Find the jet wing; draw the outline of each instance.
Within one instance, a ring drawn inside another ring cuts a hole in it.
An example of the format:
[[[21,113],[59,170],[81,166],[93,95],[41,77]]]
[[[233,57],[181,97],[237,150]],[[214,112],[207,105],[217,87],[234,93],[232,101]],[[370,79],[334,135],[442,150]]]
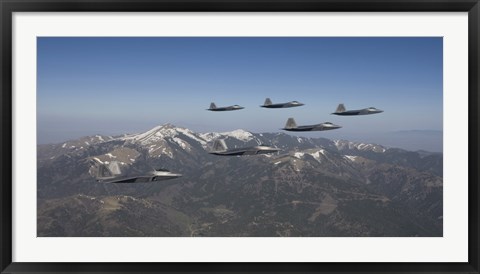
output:
[[[127,178],[119,178],[106,181],[104,182],[109,183],[136,183],[136,182],[138,178],[139,177],[129,177]]]
[[[127,177],[119,178],[111,180],[105,181],[105,183],[115,183],[119,184],[124,183],[141,183],[150,182],[152,178],[152,176],[135,176],[133,177]]]

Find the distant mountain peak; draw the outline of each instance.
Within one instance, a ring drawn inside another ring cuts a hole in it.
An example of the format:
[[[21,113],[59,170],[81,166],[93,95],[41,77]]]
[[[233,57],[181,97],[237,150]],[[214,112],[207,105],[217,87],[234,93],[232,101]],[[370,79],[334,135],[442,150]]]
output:
[[[224,135],[236,138],[243,141],[248,141],[252,139],[254,137],[252,133],[248,131],[241,129],[236,129],[236,130],[225,132],[219,133],[222,135]]]
[[[170,123],[169,123],[164,124],[156,127],[158,127],[164,129],[171,129],[180,128],[176,126],[175,125]]]
[[[238,139],[246,142],[251,140],[255,138],[254,134],[248,131],[241,129],[236,129],[236,130],[224,132],[211,132],[203,133],[199,134],[199,136],[208,142],[215,140],[213,139],[221,138],[230,137]]]
[[[346,140],[335,140],[333,141],[338,150],[352,150],[371,151],[379,153],[382,153],[386,151],[386,148],[380,145],[374,144],[365,143],[348,141]]]
[[[187,129],[179,128],[172,124],[169,123],[157,126],[147,131],[142,133],[128,135],[120,139],[127,140],[133,142],[137,142],[145,144],[162,140],[166,137],[173,137],[177,135],[182,131],[188,131]]]

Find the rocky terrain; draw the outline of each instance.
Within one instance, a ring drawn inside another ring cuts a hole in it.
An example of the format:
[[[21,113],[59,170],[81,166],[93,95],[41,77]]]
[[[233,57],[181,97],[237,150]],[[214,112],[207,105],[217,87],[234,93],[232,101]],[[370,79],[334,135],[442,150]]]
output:
[[[341,140],[298,137],[282,133],[252,133],[241,130],[223,133],[197,133],[167,123],[143,133],[118,136],[92,136],[57,144],[38,146],[37,165],[37,233],[39,237],[70,236],[261,236],[315,236],[338,237],[377,236],[430,236],[441,237],[443,233],[443,154],[421,151],[415,152]],[[165,168],[184,175],[180,178],[150,183],[126,184],[110,184],[95,182],[92,161],[93,156],[101,162],[119,161],[122,170],[145,172],[157,168]],[[215,138],[224,138],[230,148],[266,144],[283,149],[279,154],[225,157],[207,154]]]

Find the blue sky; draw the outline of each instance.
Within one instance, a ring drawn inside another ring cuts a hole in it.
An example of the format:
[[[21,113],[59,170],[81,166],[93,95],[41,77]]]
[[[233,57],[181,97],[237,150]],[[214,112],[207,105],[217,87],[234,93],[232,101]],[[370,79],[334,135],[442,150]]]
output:
[[[278,132],[284,125],[288,117],[294,117],[298,124],[313,124],[327,121],[342,125],[342,129],[330,132],[303,133],[303,136],[367,140],[372,136],[400,131],[419,130],[442,131],[443,117],[443,46],[442,38],[353,38],[312,37],[298,38],[198,37],[186,38],[160,37],[156,38],[58,37],[38,37],[37,42],[37,121],[38,143],[53,143],[93,134],[119,134],[145,131],[157,125],[170,123],[200,132],[236,130],[240,128],[254,132]],[[341,117],[330,115],[339,103],[344,103],[349,110],[373,106],[385,110],[383,114],[354,117]],[[268,96],[274,103],[296,100],[306,104],[302,107],[287,109],[264,109],[259,107]],[[206,112],[211,101],[220,106],[237,104],[244,106],[244,110],[229,112]]]

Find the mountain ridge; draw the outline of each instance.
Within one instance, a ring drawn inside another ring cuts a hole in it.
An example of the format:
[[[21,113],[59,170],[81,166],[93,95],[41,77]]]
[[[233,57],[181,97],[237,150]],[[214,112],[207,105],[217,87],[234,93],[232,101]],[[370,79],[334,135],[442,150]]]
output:
[[[219,133],[198,133],[168,123],[141,133],[116,136],[90,136],[53,145],[39,145],[37,161],[38,234],[42,236],[107,236],[112,235],[135,236],[414,236],[442,236],[443,196],[443,155],[413,152],[364,143],[292,136],[284,133],[253,133],[242,130]],[[119,161],[122,168],[143,172],[159,167],[183,174],[181,178],[153,184],[120,185],[96,183],[92,176],[95,172],[88,160],[94,157],[105,163]],[[280,154],[231,157],[220,157],[208,154],[209,145],[217,138],[224,138],[230,148],[266,143],[282,149]],[[139,219],[131,215],[138,211],[162,223],[155,215],[168,216],[168,222],[163,224],[163,230],[137,225]],[[143,201],[126,200],[113,211],[106,211],[98,200],[111,201],[124,196]],[[85,225],[69,219],[70,215],[101,223],[99,227]],[[96,198],[87,199],[80,195]],[[377,229],[375,222],[381,222]],[[156,206],[148,207],[152,202]]]

